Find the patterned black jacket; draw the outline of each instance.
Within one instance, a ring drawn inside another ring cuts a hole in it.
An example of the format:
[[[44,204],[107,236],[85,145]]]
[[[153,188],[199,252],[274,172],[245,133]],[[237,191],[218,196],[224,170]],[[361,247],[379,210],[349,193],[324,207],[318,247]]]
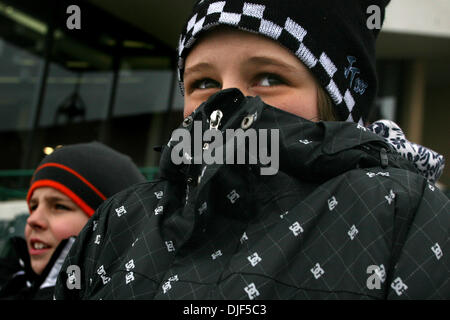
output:
[[[413,166],[398,155],[376,135],[355,124],[340,122],[311,122],[265,104],[258,98],[243,97],[238,90],[226,90],[212,97],[183,122],[183,128],[194,131],[193,121],[202,121],[204,128],[210,128],[210,114],[217,109],[224,111],[219,129],[223,131],[230,128],[279,129],[279,172],[275,175],[260,175],[261,165],[187,164],[175,165],[170,159],[174,141],[164,147],[160,165],[161,179],[136,185],[104,202],[85,227],[66,258],[56,286],[56,299],[449,299],[449,221],[450,203],[447,197],[415,171]],[[66,270],[71,264],[79,267],[81,272],[68,283]]]
[[[0,272],[1,276],[0,287],[0,300],[52,300],[54,296],[54,290],[57,277],[66,256],[75,238],[66,239],[62,241],[55,250],[43,271],[40,275],[35,274],[31,266],[30,258],[25,238],[19,236],[15,236],[8,239],[5,249],[5,255],[0,258]]]

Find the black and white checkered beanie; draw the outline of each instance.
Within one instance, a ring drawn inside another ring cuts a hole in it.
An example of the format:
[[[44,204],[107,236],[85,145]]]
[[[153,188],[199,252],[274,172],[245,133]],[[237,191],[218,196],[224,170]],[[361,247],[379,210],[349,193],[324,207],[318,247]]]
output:
[[[185,60],[195,42],[203,32],[219,25],[227,25],[266,36],[274,40],[295,54],[309,69],[332,99],[338,120],[365,123],[375,99],[377,91],[377,84],[375,64],[375,42],[380,29],[369,29],[367,22],[373,12],[367,9],[375,4],[380,10],[380,22],[383,23],[385,8],[390,0],[240,0],[218,1],[214,0],[201,0],[194,7],[180,37],[178,49],[178,74],[182,93],[184,89],[183,77]]]

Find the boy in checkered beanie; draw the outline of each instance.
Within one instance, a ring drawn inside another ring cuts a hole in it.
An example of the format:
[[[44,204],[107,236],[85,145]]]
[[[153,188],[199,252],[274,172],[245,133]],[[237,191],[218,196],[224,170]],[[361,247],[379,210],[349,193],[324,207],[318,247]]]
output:
[[[236,87],[246,95],[261,97],[264,102],[312,121],[340,121],[355,122],[362,126],[368,125],[368,117],[374,105],[377,89],[375,43],[385,16],[385,9],[390,0],[336,0],[326,1],[258,0],[253,1],[235,0],[231,1],[203,0],[196,3],[179,39],[178,54],[178,73],[181,90],[185,97],[185,117],[214,93],[229,87]],[[399,154],[411,161],[419,172],[432,182],[437,181],[442,173],[445,162],[443,156],[427,148],[408,141],[400,128],[394,122],[383,120],[374,123],[367,127],[394,147]],[[270,63],[250,64],[251,55],[276,59]],[[245,73],[248,78],[254,73],[264,73],[265,78],[239,79],[230,72]],[[378,26],[371,27],[368,21],[374,7],[378,18]],[[198,70],[195,65],[207,62],[213,68]],[[279,68],[277,62],[285,62],[290,61],[284,70]],[[219,72],[211,73],[212,69]]]
[[[180,38],[179,45],[179,78],[182,89],[184,85],[184,74],[186,66],[186,58],[205,32],[219,26],[228,26],[234,29],[254,33],[272,40],[286,49],[301,62],[313,76],[319,87],[325,91],[330,99],[336,120],[358,122],[362,124],[366,121],[376,95],[377,87],[375,64],[375,42],[380,29],[368,29],[367,24],[368,15],[365,10],[372,4],[376,4],[380,10],[380,21],[384,21],[384,10],[389,1],[385,0],[369,1],[365,0],[327,1],[299,1],[285,0],[271,1],[263,0],[249,1],[237,0],[229,1],[205,0],[196,4]]]

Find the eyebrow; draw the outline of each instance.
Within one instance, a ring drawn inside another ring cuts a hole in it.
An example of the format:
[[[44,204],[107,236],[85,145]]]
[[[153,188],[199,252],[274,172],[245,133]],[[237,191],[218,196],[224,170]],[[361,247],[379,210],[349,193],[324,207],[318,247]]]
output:
[[[288,72],[296,72],[298,71],[296,67],[290,64],[281,61],[277,59],[266,56],[254,56],[249,58],[244,62],[247,64],[251,64],[257,66],[263,66],[268,65],[277,67],[282,69]],[[185,69],[184,74],[184,78],[190,74],[198,72],[202,72],[214,69],[214,65],[206,62],[201,62]]]
[[[185,69],[184,73],[184,77],[192,73],[200,72],[213,69],[214,68],[212,64],[204,62],[202,62]]]
[[[247,62],[248,63],[261,66],[264,65],[269,65],[278,67],[287,70],[285,71],[293,72],[297,69],[292,65],[281,61],[277,59],[266,56],[255,56],[248,59]]]

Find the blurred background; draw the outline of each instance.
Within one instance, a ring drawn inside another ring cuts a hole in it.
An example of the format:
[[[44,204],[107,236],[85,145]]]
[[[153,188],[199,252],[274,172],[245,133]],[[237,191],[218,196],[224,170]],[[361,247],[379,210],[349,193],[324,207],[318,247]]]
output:
[[[48,0],[0,0],[0,220],[6,220],[20,212],[26,212],[24,198],[33,170],[44,156],[60,145],[97,140],[131,156],[149,180],[154,176],[160,155],[152,147],[168,142],[171,132],[182,120],[183,101],[178,86],[176,72],[176,48],[180,31],[195,0],[86,0],[82,1]],[[376,110],[372,115],[372,121],[383,118],[393,120],[399,124],[411,141],[424,145],[450,158],[450,62],[450,0],[431,1],[423,0],[392,0],[387,10],[385,24],[379,38],[377,50],[380,87]],[[68,17],[67,8],[75,3],[81,10],[81,29],[69,30],[66,25]],[[447,166],[438,186],[445,191],[450,184],[450,170]]]

